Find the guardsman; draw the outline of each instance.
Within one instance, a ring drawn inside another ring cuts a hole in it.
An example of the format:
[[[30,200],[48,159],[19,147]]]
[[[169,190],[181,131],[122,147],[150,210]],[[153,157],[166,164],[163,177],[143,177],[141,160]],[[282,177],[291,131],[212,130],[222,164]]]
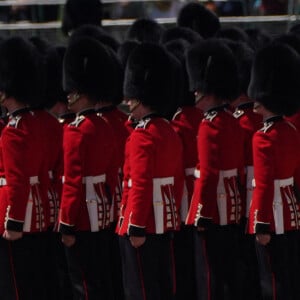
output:
[[[245,177],[242,190],[243,195],[243,213],[241,221],[241,254],[243,267],[241,268],[244,272],[241,272],[243,288],[243,300],[261,299],[260,292],[258,266],[254,241],[254,236],[247,234],[247,228],[250,204],[252,199],[253,189],[252,184],[254,176],[253,169],[253,163],[252,140],[254,133],[262,126],[262,117],[253,111],[254,102],[248,97],[247,91],[250,79],[252,63],[254,58],[254,51],[245,44],[240,42],[235,42],[227,40],[226,42],[234,54],[238,67],[238,75],[239,97],[230,103],[233,108],[234,108],[233,115],[238,121],[244,133],[244,155]]]
[[[161,46],[146,43],[137,46],[130,54],[125,71],[124,96],[127,101],[132,116],[140,122],[128,138],[125,150],[124,179],[124,188],[122,200],[121,213],[117,230],[120,236],[120,245],[123,268],[123,279],[126,300],[140,300],[173,299],[175,293],[173,255],[171,243],[172,239],[172,233],[180,227],[179,211],[183,185],[182,146],[179,138],[168,121],[160,117],[168,103],[171,88],[170,73],[172,67],[167,53]]]
[[[254,188],[249,217],[249,232],[255,235],[260,250],[259,263],[261,274],[261,286],[264,299],[299,299],[299,290],[298,274],[299,268],[299,236],[300,216],[299,201],[295,193],[300,185],[300,166],[299,149],[300,145],[299,134],[295,127],[283,118],[284,114],[288,116],[299,110],[300,91],[298,82],[300,74],[300,58],[298,52],[286,45],[274,44],[260,50],[254,61],[249,88],[249,96],[255,101],[254,110],[262,116],[264,121],[263,127],[255,133],[253,138]]]
[[[231,299],[240,299],[237,269],[237,259],[239,252],[238,233],[242,210],[242,202],[239,184],[243,177],[243,133],[236,120],[226,109],[226,103],[236,98],[238,94],[238,76],[237,65],[231,50],[220,40],[213,39],[200,42],[191,47],[187,54],[187,65],[191,90],[195,92],[196,106],[204,111],[204,118],[199,126],[198,137],[198,164],[195,174],[197,178],[195,182],[194,191],[186,223],[197,227],[196,242],[198,249],[195,254],[196,272],[197,299],[223,299],[225,295]]]
[[[0,291],[1,299],[9,300],[28,299],[45,299],[45,284],[44,280],[46,255],[45,240],[44,236],[49,226],[49,205],[47,195],[45,178],[47,174],[44,158],[46,147],[44,140],[44,134],[40,120],[33,111],[28,110],[28,105],[32,106],[36,103],[40,96],[36,87],[41,84],[40,79],[39,65],[37,59],[38,54],[32,44],[20,38],[14,37],[2,42],[0,48],[0,81],[1,103],[9,112],[9,121],[7,126],[3,129],[1,137],[0,174],[0,231],[1,235],[0,242]]]
[[[65,246],[74,297],[76,299],[113,299],[110,262],[110,241],[108,229],[110,224],[110,213],[112,197],[115,187],[117,175],[117,168],[114,157],[116,146],[113,131],[107,122],[95,112],[94,106],[98,101],[110,98],[114,85],[113,63],[110,56],[105,47],[96,40],[86,37],[75,39],[68,47],[64,58],[63,69],[64,88],[68,93],[68,107],[77,114],[76,120],[65,127],[63,140],[64,162],[64,179],[59,221],[59,231],[62,235],[62,240]]]
[[[179,38],[166,42],[165,46],[168,51],[176,56],[181,63],[182,67],[182,73],[183,79],[179,82],[175,82],[173,89],[179,97],[176,108],[177,110],[173,116],[171,122],[172,126],[179,136],[181,140],[183,148],[184,186],[183,195],[180,210],[181,226],[180,231],[176,232],[174,238],[174,246],[176,269],[176,299],[195,299],[195,283],[194,268],[195,266],[194,259],[194,230],[193,226],[186,226],[185,222],[193,193],[195,176],[194,173],[198,158],[197,151],[197,136],[199,126],[203,117],[202,111],[195,107],[195,99],[193,93],[189,91],[188,78],[185,66],[185,55],[186,49],[191,45],[185,40]],[[188,28],[178,28],[178,30],[184,37],[185,31],[189,32]],[[174,88],[182,86],[182,94]],[[197,33],[193,33],[197,36]]]

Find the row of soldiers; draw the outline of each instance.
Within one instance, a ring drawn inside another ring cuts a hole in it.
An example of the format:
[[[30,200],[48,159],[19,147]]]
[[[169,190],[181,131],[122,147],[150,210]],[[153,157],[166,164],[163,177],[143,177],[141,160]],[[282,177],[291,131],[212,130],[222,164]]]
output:
[[[206,30],[201,35],[191,28],[178,26],[165,30],[153,20],[138,20],[129,28],[128,39],[121,45],[97,25],[83,25],[72,31],[67,48],[50,46],[41,39],[9,38],[0,42],[0,103],[8,112],[8,120],[3,120],[0,144],[0,295],[4,300],[65,299],[146,300],[191,299],[298,299],[299,239],[300,212],[297,192],[300,182],[298,149],[300,145],[299,127],[300,91],[300,41],[296,34],[284,34],[272,40],[256,31],[254,47],[247,45],[245,32],[237,28],[219,29],[217,18],[199,4],[191,3],[181,14],[199,11],[206,16]],[[129,116],[117,108],[123,99],[128,106]]]

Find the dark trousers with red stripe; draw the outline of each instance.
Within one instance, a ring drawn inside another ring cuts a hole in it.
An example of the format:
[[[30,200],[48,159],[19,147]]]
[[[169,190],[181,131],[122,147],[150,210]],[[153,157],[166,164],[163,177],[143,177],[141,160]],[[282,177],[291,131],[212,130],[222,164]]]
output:
[[[169,234],[151,235],[147,235],[145,243],[137,249],[132,246],[127,236],[123,236],[119,237],[120,248],[122,260],[123,277],[125,297],[126,300],[174,300],[175,288],[175,280],[174,257],[172,243],[172,234],[168,233]]]
[[[76,242],[74,246],[70,247],[65,247],[67,261],[70,277],[73,294],[73,300],[113,300],[113,292],[111,275],[110,256],[110,235],[108,230],[102,230],[98,232],[78,232],[76,235]]]
[[[0,237],[0,300],[42,300],[46,299],[45,279],[48,271],[45,267],[45,261],[47,254],[45,242],[43,234],[38,233],[36,234],[29,234],[25,235],[20,239],[16,241],[10,242]]]
[[[291,231],[280,235],[272,235],[270,243],[266,246],[256,244],[257,250],[257,254],[259,265],[260,278],[262,294],[264,300],[296,300],[300,299],[300,291],[299,274],[300,266],[299,262],[300,258],[300,249],[299,245],[300,239],[300,233],[297,231]]]

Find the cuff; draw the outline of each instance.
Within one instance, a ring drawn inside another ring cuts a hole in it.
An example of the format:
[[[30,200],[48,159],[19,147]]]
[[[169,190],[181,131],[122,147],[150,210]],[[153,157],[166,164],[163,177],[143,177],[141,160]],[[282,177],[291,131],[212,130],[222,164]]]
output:
[[[74,226],[66,225],[68,224],[59,223],[59,227],[58,231],[63,234],[68,235],[75,235],[75,233]]]
[[[210,227],[213,223],[211,218],[206,218],[200,217],[197,222],[197,226],[199,227],[203,227],[206,228]]]
[[[131,236],[135,236],[142,237],[146,235],[146,232],[144,227],[140,227],[133,225],[129,225],[128,231],[128,235]]]
[[[255,228],[255,233],[258,234],[266,234],[271,233],[270,226],[270,224],[266,223],[256,223]]]
[[[23,228],[24,222],[17,221],[9,219],[8,219],[5,224],[5,229],[8,230],[19,232],[23,232]]]

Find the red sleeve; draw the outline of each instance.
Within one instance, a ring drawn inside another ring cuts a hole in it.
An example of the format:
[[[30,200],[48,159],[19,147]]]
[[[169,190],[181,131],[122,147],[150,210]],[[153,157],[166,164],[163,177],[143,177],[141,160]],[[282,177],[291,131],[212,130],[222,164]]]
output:
[[[268,136],[262,132],[258,132],[254,135],[253,142],[253,154],[255,186],[254,188],[252,201],[250,209],[249,224],[250,228],[249,229],[250,233],[259,233],[268,232],[272,217],[272,206],[274,194],[274,155],[271,142]]]
[[[8,211],[8,219],[13,222],[24,222],[26,207],[28,201],[30,188],[29,176],[28,171],[30,168],[29,162],[30,162],[28,150],[28,137],[25,131],[17,128],[7,127],[2,134],[3,156],[5,175],[7,182],[7,190],[9,210]]]
[[[67,226],[74,226],[78,215],[80,211],[80,204],[83,192],[82,181],[82,164],[84,160],[83,137],[80,131],[77,127],[69,126],[65,128],[63,144],[64,156],[64,180],[60,214],[60,223]]]
[[[129,226],[132,226],[140,228],[145,228],[148,216],[152,213],[153,189],[154,163],[153,159],[155,154],[152,138],[147,131],[143,129],[141,130],[137,129],[131,134],[130,141],[130,146],[129,163],[131,167],[130,173],[131,177],[132,185],[128,192],[128,206],[132,208],[131,213]]]
[[[219,130],[215,126],[213,122],[208,121],[204,121],[199,127],[198,144],[198,157],[200,165],[200,177],[197,181],[198,189],[199,194],[197,196],[199,203],[203,206],[201,212],[201,217],[212,219],[214,215],[217,210],[217,188],[219,177],[219,170],[220,166],[219,159]]]

